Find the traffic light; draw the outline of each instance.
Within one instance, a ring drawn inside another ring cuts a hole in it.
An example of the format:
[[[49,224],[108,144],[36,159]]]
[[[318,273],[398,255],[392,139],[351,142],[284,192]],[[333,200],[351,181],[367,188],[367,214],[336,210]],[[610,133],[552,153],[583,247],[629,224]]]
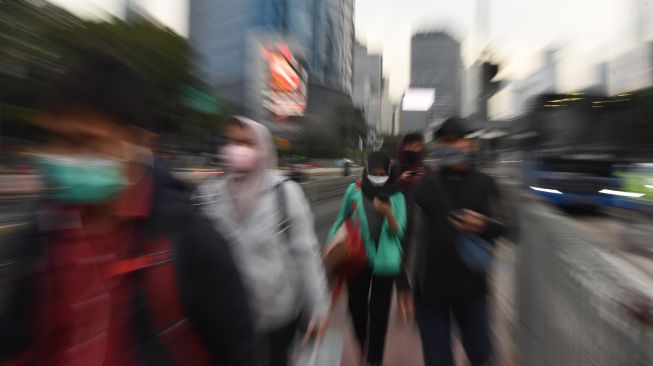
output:
[[[482,96],[489,97],[493,95],[498,91],[499,87],[499,82],[493,80],[498,73],[499,69],[499,65],[488,62],[484,62],[482,65],[482,81],[483,91]]]

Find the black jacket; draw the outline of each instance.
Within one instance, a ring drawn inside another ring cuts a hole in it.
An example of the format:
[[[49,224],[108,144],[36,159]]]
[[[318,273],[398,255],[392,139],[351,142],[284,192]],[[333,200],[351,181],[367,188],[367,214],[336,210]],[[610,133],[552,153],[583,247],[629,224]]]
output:
[[[476,273],[467,268],[459,257],[456,247],[459,235],[448,220],[448,211],[458,209],[468,209],[481,213],[489,218],[485,232],[480,235],[490,241],[503,234],[505,226],[497,216],[499,196],[499,191],[493,179],[487,175],[472,169],[464,172],[450,173],[441,173],[428,177],[416,186],[414,192],[414,200],[420,224],[412,232],[411,245],[409,249],[417,259],[408,277],[412,278],[415,295],[427,301],[442,302],[458,302],[485,296],[487,289],[487,280],[485,275]],[[420,253],[415,256],[415,251]],[[441,196],[446,194],[447,198]]]
[[[144,222],[139,237],[146,238],[168,236],[172,238],[177,276],[182,304],[194,329],[210,354],[215,364],[224,365],[257,365],[259,354],[253,323],[245,290],[227,243],[210,222],[191,203],[190,192],[185,185],[174,178],[158,161],[152,171],[154,186],[153,199],[149,217]],[[6,250],[0,253],[0,266],[4,271],[2,278],[0,298],[0,361],[12,358],[29,348],[33,340],[28,329],[31,320],[39,315],[40,305],[37,300],[36,277],[43,268],[39,264],[46,249],[47,234],[39,231],[35,223],[22,233],[16,233],[7,244]],[[143,364],[162,364],[162,357],[145,354]]]

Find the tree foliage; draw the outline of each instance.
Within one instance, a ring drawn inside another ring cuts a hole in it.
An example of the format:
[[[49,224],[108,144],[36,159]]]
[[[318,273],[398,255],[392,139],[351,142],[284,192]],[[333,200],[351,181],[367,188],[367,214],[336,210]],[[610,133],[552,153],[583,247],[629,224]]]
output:
[[[217,131],[226,111],[214,111],[210,113],[194,108],[185,101],[184,92],[191,88],[195,90],[209,90],[197,76],[193,68],[194,53],[188,41],[169,29],[145,17],[129,22],[114,18],[109,21],[97,21],[83,20],[47,2],[13,0],[0,2],[0,30],[4,36],[0,38],[0,63],[4,72],[0,70],[0,79],[3,91],[0,99],[3,109],[3,120],[28,120],[36,98],[48,79],[61,73],[91,50],[99,49],[111,53],[133,66],[144,75],[151,85],[147,102],[154,118],[154,129],[175,136],[185,145],[201,149],[205,145],[207,133]]]
[[[297,153],[307,157],[318,158],[341,158],[345,157],[354,158],[358,158],[354,154],[359,148],[359,140],[365,141],[367,134],[367,126],[362,112],[351,105],[335,105],[330,115],[325,121],[318,121],[314,120],[309,117],[305,119],[304,126],[296,144]]]

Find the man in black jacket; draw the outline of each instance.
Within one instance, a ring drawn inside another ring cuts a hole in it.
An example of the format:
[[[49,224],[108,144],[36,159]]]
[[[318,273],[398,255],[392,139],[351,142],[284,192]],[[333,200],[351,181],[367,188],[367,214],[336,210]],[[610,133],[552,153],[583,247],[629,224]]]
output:
[[[33,220],[22,233],[16,233],[4,246],[0,266],[3,270],[0,298],[0,364],[91,365],[257,365],[259,355],[246,292],[226,241],[192,204],[189,190],[172,176],[164,166],[153,158],[146,141],[149,134],[141,126],[147,114],[144,80],[127,65],[108,55],[96,54],[86,58],[53,85],[53,90],[44,100],[38,121],[48,139],[33,156],[42,173],[46,186],[45,196]]]
[[[419,213],[420,229],[416,229],[411,242],[420,247],[409,248],[415,261],[410,275],[415,304],[416,318],[421,334],[426,366],[436,365],[441,366],[453,365],[451,346],[451,316],[458,326],[463,346],[472,365],[487,365],[492,355],[487,303],[487,276],[485,271],[475,268],[460,257],[462,235],[478,236],[489,242],[503,233],[504,225],[492,217],[497,213],[493,209],[498,198],[498,189],[492,178],[474,169],[471,164],[470,155],[475,150],[475,142],[467,138],[463,120],[453,118],[444,122],[434,135],[436,142],[436,154],[440,159],[440,171],[418,184],[414,191],[414,199]]]

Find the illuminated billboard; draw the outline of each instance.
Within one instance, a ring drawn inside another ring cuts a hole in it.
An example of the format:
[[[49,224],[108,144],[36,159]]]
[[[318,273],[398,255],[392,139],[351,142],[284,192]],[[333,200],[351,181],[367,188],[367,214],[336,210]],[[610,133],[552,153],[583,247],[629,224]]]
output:
[[[266,81],[263,93],[263,106],[270,113],[272,120],[283,120],[289,117],[303,116],[306,110],[307,98],[307,81],[308,77],[304,68],[285,44],[275,44],[273,45],[261,47],[261,53],[266,63],[265,75]]]

